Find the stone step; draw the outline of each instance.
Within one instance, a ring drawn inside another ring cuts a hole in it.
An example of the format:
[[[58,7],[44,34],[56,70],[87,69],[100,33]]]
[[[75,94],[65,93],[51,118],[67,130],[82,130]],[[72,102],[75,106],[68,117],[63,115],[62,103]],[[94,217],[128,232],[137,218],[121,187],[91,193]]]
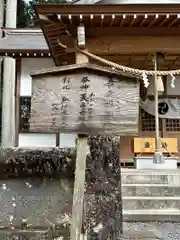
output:
[[[180,185],[180,170],[170,171],[162,171],[142,170],[137,170],[127,171],[127,169],[126,168],[124,172],[122,169],[122,174],[121,178],[122,180],[122,184],[165,184],[176,185]],[[129,170],[131,170],[130,168]]]
[[[124,233],[133,232],[136,237],[136,233],[142,232],[143,230],[145,237],[140,239],[143,240],[148,236],[148,233],[153,233],[156,235],[156,239],[171,240],[179,240],[180,238],[180,223],[170,222],[161,222],[154,221],[150,222],[123,222],[123,227]]]
[[[122,168],[121,170],[122,174],[136,174],[134,173],[139,174],[149,174],[153,172],[153,173],[161,175],[161,174],[165,175],[163,174],[180,174],[180,169],[169,169],[171,170],[165,169],[140,169],[130,168],[132,169],[128,168]]]
[[[143,230],[139,231],[129,230],[124,230],[123,233],[124,234],[120,236],[120,240],[157,240],[164,239],[162,234],[159,232],[151,230]]]
[[[161,222],[180,222],[180,210],[178,209],[139,209],[130,209],[128,210],[123,210],[123,221],[130,222],[154,222],[152,221]]]
[[[123,209],[126,210],[133,210],[140,209],[138,210],[144,209],[145,210],[152,209],[173,209],[180,209],[180,197],[178,196],[165,197],[163,196],[154,197],[152,196],[124,196],[122,197],[123,205]]]
[[[176,186],[178,185],[160,184],[122,184],[122,196],[180,196],[180,185]]]

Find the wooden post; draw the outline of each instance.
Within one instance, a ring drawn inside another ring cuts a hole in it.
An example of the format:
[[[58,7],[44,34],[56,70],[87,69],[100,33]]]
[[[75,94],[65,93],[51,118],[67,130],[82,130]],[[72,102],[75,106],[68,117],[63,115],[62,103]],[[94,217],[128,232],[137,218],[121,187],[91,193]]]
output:
[[[71,236],[71,240],[84,240],[85,236],[81,234],[82,230],[84,207],[84,198],[85,184],[85,180],[86,160],[88,147],[87,142],[88,136],[83,134],[78,134],[77,145],[76,170],[75,168],[75,172],[74,191],[73,198],[72,217]],[[77,32],[77,43],[78,47],[83,48],[85,47],[85,30],[83,26],[81,26],[80,32],[78,27]],[[78,52],[76,54],[76,64],[79,64],[88,63],[89,61],[88,57]]]
[[[6,0],[6,24],[5,24],[7,28],[16,28],[17,22],[17,0]]]
[[[3,30],[2,29],[4,25],[4,11],[5,7],[4,4],[4,0],[1,0],[0,3],[0,38],[4,37],[3,36]]]
[[[3,36],[3,32],[2,28],[4,27],[4,13],[5,7],[4,0],[1,0],[0,3],[0,40]],[[2,58],[0,58],[0,86],[1,84],[2,79],[1,81],[2,71],[3,73],[2,68]],[[0,99],[2,102],[2,92],[0,89]]]
[[[8,57],[7,56],[4,60],[3,79],[3,86],[2,107],[2,118],[1,141],[1,145],[6,148],[10,148],[15,146],[15,131],[16,133],[15,126],[15,96],[16,74],[16,60],[12,58]],[[5,27],[8,28],[16,28],[17,16],[17,0],[6,0],[6,14],[5,23],[6,21]]]
[[[86,160],[88,148],[87,141],[88,137],[89,136],[80,134],[78,135],[77,148],[76,166],[75,173],[74,190],[73,199],[72,218],[71,237],[72,240],[80,240],[81,236],[82,223],[83,219],[83,210],[84,200],[85,180]]]
[[[19,59],[16,59],[16,67],[17,75],[16,84],[15,101],[15,145],[16,147],[19,146],[19,120],[20,104],[20,91],[21,75],[21,69],[22,65],[21,58],[17,58]]]
[[[157,87],[158,83],[157,66],[157,53],[155,53],[154,56],[154,69],[155,73],[154,80],[154,94],[155,112],[155,130],[156,134],[155,139],[155,150],[154,159],[154,163],[164,163],[164,159],[162,151],[160,138],[159,133],[159,121],[158,104],[158,89]]]

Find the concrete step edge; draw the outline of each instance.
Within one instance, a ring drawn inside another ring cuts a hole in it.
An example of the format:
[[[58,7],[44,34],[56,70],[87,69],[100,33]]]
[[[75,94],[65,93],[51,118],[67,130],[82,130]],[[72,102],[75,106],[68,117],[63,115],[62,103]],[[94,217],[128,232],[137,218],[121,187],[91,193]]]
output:
[[[124,176],[135,176],[133,175],[138,176],[169,176],[167,177],[171,176],[172,177],[173,176],[178,177],[176,176],[180,176],[180,173],[170,173],[168,172],[164,173],[166,172],[162,173],[155,173],[151,171],[152,172],[146,173],[121,173],[122,178]]]
[[[122,196],[122,200],[180,200],[180,196]]]
[[[140,174],[148,173],[152,173],[150,174],[155,173],[161,174],[166,173],[170,173],[174,174],[175,173],[180,174],[180,169],[136,169],[126,168],[122,168],[121,171],[124,174],[125,173],[129,174],[128,173],[130,174],[131,173],[135,174],[133,173],[142,173]]]
[[[124,183],[120,185],[123,187],[179,187],[180,189],[180,185],[178,184],[171,184],[163,183],[165,184],[161,183],[163,184],[153,183],[154,184],[148,183],[134,183],[130,184],[132,183],[128,184]]]
[[[178,209],[148,209],[150,210],[145,209],[147,210],[137,209],[135,210],[125,210],[121,211],[123,212],[123,215],[175,215],[180,216],[180,210]]]
[[[156,170],[141,170],[127,169],[129,170],[125,169],[126,170],[122,169],[121,170],[121,174],[122,176],[129,175],[164,175],[171,176],[173,175],[180,176],[180,169],[176,170],[158,170],[160,171]]]

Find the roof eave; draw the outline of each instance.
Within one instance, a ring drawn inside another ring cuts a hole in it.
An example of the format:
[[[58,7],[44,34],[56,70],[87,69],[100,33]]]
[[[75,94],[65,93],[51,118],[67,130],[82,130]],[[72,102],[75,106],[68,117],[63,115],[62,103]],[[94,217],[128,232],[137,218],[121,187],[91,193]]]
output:
[[[30,75],[33,77],[35,77],[43,75],[50,75],[60,73],[65,73],[74,71],[84,69],[88,71],[92,70],[93,71],[99,72],[103,74],[121,76],[119,75],[130,78],[133,80],[142,78],[138,75],[132,75],[132,74],[116,70],[113,70],[112,68],[89,63],[84,63],[82,64],[76,64],[64,66],[59,67],[55,67],[46,69],[41,69],[40,71],[32,72]]]
[[[179,14],[180,10],[180,4],[169,4],[163,3],[165,4],[101,4],[97,6],[96,4],[37,4],[33,5],[34,10],[35,9],[36,13],[47,14],[51,13],[58,14],[66,15],[73,14],[104,14],[109,14],[116,13],[114,14],[131,13],[169,13],[173,14],[174,13]]]

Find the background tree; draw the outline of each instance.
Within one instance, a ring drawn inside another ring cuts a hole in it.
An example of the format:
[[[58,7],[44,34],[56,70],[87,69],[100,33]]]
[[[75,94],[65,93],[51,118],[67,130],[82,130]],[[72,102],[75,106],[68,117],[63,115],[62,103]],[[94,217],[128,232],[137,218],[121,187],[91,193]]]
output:
[[[30,3],[26,3],[28,2],[24,0],[18,0],[18,13],[17,11],[18,16],[17,23],[17,27],[21,28],[28,27],[32,27],[37,25],[35,19],[35,15],[34,11],[32,7],[33,4],[44,3],[69,3],[72,1],[64,0],[31,0]]]

